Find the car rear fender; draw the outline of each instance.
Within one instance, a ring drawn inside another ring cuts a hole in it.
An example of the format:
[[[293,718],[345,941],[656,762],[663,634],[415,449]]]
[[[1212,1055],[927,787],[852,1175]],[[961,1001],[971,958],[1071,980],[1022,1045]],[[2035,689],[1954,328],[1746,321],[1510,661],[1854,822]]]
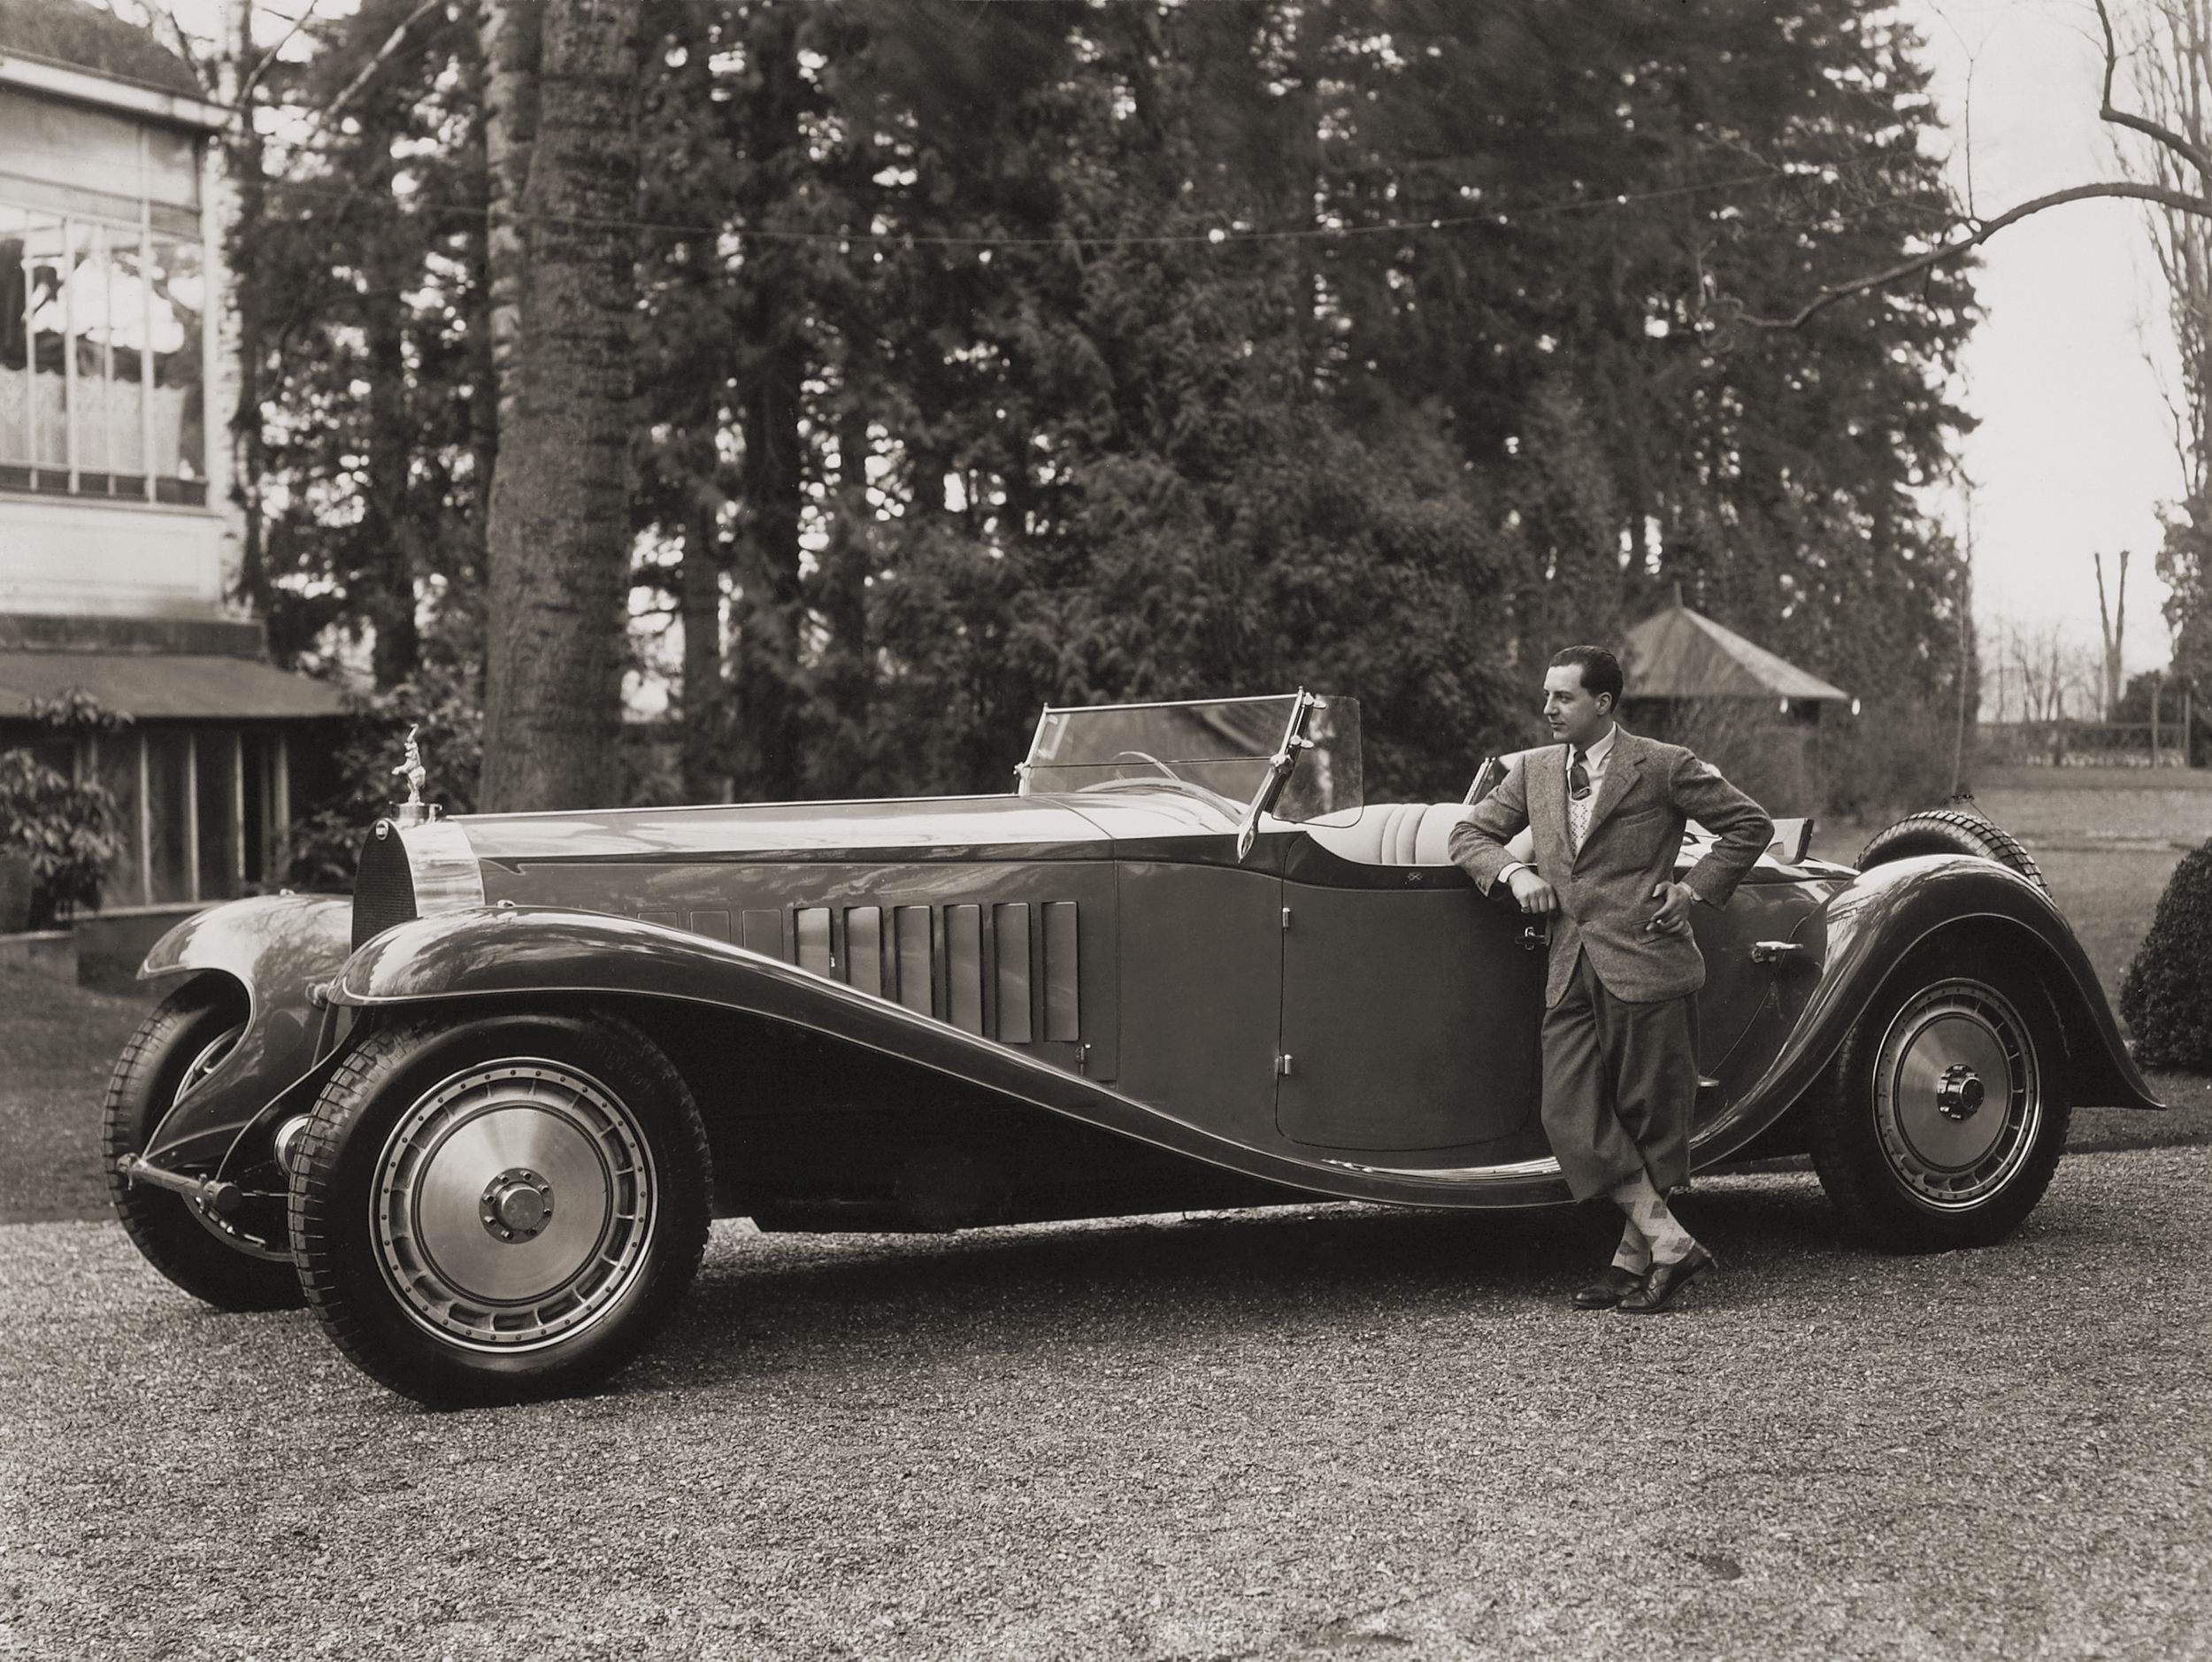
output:
[[[1784,996],[1802,1002],[1788,1036],[1753,1083],[1700,1132],[1699,1164],[1725,1158],[1775,1121],[1814,1086],[1850,1031],[1907,960],[1938,944],[1951,943],[1977,958],[2032,971],[2049,1003],[2048,1011],[2025,1012],[2032,1022],[2043,1014],[2058,1026],[2068,1096],[2075,1104],[2162,1109],[2129,1056],[2098,978],[2065,919],[2038,884],[1985,858],[1941,854],[1900,859],[1862,873],[1805,920],[1795,939],[1801,951],[1779,966]],[[1809,977],[1810,986],[1786,987],[1791,977]]]
[[[142,1152],[153,1163],[180,1170],[207,1167],[223,1162],[241,1132],[312,1071],[324,1011],[315,1004],[312,990],[338,973],[349,950],[351,904],[343,897],[286,895],[241,899],[199,912],[173,927],[153,946],[139,970],[140,980],[216,975],[235,986],[246,1012],[245,1029],[227,1057],[164,1117]]]
[[[1347,1198],[1444,1206],[1517,1204],[1562,1197],[1556,1174],[1483,1182],[1489,1174],[1400,1173],[1364,1168],[1233,1142],[1160,1105],[1138,1100],[1048,1061],[797,966],[711,937],[618,916],[551,908],[500,906],[440,915],[395,927],[365,944],[349,959],[330,993],[333,1002],[366,1017],[429,1004],[592,996],[684,1002],[762,1017],[871,1049],[913,1067],[967,1082],[993,1094],[1125,1135],[1160,1149],[1302,1191]]]

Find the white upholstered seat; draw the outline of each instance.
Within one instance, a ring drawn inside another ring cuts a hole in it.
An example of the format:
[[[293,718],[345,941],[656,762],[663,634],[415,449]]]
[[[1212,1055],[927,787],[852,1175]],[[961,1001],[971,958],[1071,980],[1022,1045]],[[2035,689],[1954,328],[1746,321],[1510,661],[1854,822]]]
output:
[[[1356,822],[1346,827],[1311,824],[1305,828],[1315,842],[1340,858],[1360,864],[1384,866],[1439,866],[1451,864],[1448,845],[1450,831],[1471,810],[1462,802],[1440,803],[1367,804]],[[1517,852],[1525,858],[1526,850],[1517,846],[1526,838],[1516,838]]]

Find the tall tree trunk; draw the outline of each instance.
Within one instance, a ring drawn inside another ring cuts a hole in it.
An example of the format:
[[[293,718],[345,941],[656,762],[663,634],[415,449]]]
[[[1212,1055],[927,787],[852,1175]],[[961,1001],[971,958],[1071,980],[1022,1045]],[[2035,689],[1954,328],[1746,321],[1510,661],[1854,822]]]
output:
[[[511,412],[514,392],[513,362],[521,324],[521,305],[529,244],[519,219],[538,127],[543,11],[539,0],[479,0],[478,27],[484,79],[482,120],[486,173],[485,259],[489,291],[488,327],[492,376],[498,393],[491,431],[495,450],[499,421]]]
[[[619,787],[619,689],[629,566],[627,453],[631,414],[637,202],[638,16],[623,0],[550,0],[545,7],[538,131],[522,206],[531,235],[510,412],[503,417],[492,496],[483,804],[488,812],[555,808],[611,802]]]
[[[719,801],[731,794],[726,748],[726,689],[723,675],[721,605],[724,561],[712,507],[703,495],[695,495],[685,524],[685,542],[679,586],[679,605],[682,635],[682,733],[680,768],[685,797],[691,802]]]
[[[867,585],[870,573],[872,511],[868,500],[865,459],[870,450],[865,390],[874,385],[865,343],[849,340],[842,405],[838,422],[839,467],[833,513],[817,580],[820,613],[826,627],[822,680],[835,731],[834,742],[815,758],[810,785],[825,795],[855,794],[865,789],[867,721],[872,690],[867,632]]]
[[[474,221],[465,240],[469,274],[466,318],[469,398],[469,442],[472,472],[471,540],[465,555],[471,592],[481,596],[487,567],[487,544],[492,487],[497,451],[499,384],[490,335],[493,308],[489,212],[491,179],[488,126],[489,70],[480,53],[467,55],[468,68],[475,79],[476,115],[468,136],[468,161],[487,205],[485,218]]]
[[[804,441],[799,428],[807,356],[803,324],[804,289],[794,244],[764,242],[749,248],[742,276],[739,419],[744,450],[741,495],[745,511],[737,556],[741,592],[735,680],[736,752],[741,789],[774,800],[797,796],[802,781],[802,708],[798,679],[803,616],[799,540],[803,492]],[[804,92],[797,58],[795,7],[776,5],[759,13],[747,45],[753,85],[749,136],[755,147],[751,176],[755,182],[742,205],[747,223],[758,227],[775,218],[791,153],[803,144],[798,120]]]
[[[2124,549],[2119,552],[2114,591],[2108,604],[2101,551],[2093,552],[2098,594],[2101,635],[2103,720],[2116,722],[2124,689],[2124,665],[2125,587],[2131,550]]]
[[[271,595],[266,560],[266,527],[262,490],[265,463],[265,435],[262,419],[260,379],[265,344],[261,283],[235,281],[227,285],[234,307],[237,388],[230,422],[232,497],[242,518],[239,593],[257,615],[265,616]],[[234,273],[242,257],[258,248],[266,211],[266,178],[263,144],[256,119],[258,78],[248,80],[257,62],[252,27],[253,6],[242,4],[236,7],[234,37],[227,43],[221,95],[238,106],[236,119],[223,141],[225,162],[235,195],[235,220],[230,228],[228,246]]]
[[[373,627],[373,670],[377,687],[388,689],[411,675],[419,658],[412,533],[406,510],[414,435],[409,415],[403,289],[412,273],[408,250],[396,228],[374,239],[364,276],[363,317],[368,387],[363,514],[356,528],[354,563],[363,578],[362,614]],[[396,172],[388,111],[380,108],[365,113],[364,142],[375,151],[365,184],[381,212],[396,218],[399,210],[392,196]]]

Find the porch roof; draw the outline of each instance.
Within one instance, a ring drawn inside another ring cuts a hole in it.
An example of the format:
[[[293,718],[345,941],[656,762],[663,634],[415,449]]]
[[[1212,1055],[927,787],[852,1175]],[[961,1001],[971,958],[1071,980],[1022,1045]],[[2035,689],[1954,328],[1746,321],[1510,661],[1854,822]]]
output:
[[[27,716],[35,698],[51,698],[73,689],[90,694],[109,710],[139,719],[196,719],[229,720],[326,718],[343,713],[342,696],[334,686],[252,659],[231,656],[140,652],[0,651],[0,718]]]

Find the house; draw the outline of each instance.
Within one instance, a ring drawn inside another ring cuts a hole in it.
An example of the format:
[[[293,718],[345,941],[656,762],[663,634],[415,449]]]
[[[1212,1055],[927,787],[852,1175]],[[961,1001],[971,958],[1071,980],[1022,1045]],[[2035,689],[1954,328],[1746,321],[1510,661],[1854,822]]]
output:
[[[1672,603],[1625,632],[1622,656],[1627,682],[1620,716],[1633,733],[1690,745],[1772,811],[1809,814],[1821,806],[1824,796],[1818,740],[1824,710],[1839,705],[1856,711],[1853,696],[1811,674],[1683,604],[1678,584]]]
[[[126,730],[50,758],[105,783],[122,804],[129,852],[108,882],[102,914],[177,912],[280,881],[301,760],[331,750],[336,689],[270,665],[262,623],[233,601],[242,529],[230,500],[226,430],[237,379],[225,347],[221,201],[216,140],[227,113],[207,100],[190,66],[140,28],[81,0],[0,0],[0,746],[27,742],[33,701],[76,688],[133,720]]]

